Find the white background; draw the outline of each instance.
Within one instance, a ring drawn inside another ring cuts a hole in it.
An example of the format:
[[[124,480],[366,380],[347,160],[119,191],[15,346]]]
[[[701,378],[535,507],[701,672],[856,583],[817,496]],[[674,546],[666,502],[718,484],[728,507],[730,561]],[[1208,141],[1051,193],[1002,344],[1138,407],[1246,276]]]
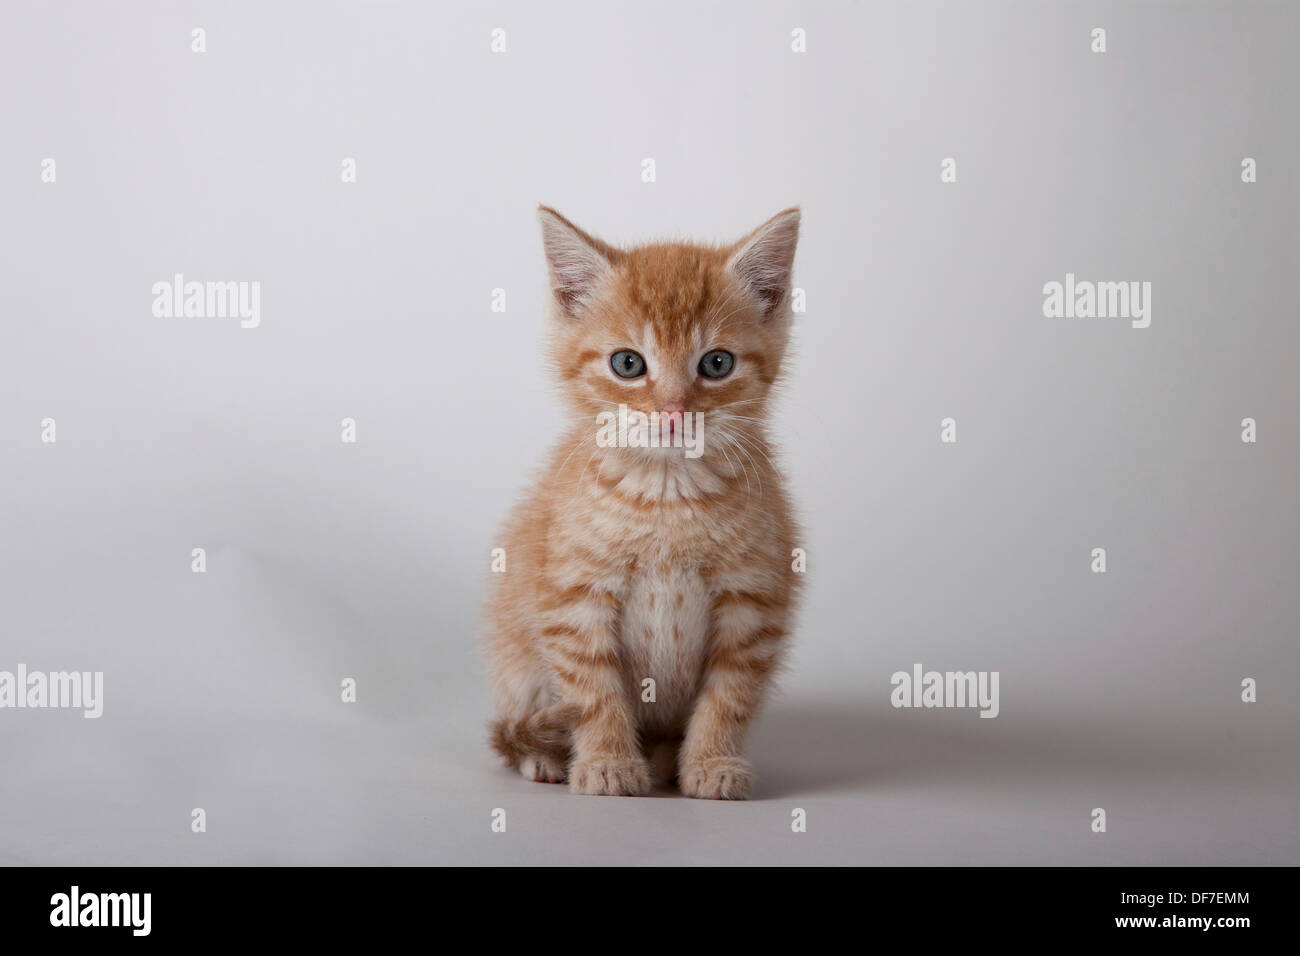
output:
[[[39,864],[581,862],[957,863],[1294,863],[1297,857],[1300,390],[1297,377],[1297,9],[1295,4],[650,4],[7,4],[0,33],[0,337],[0,669],[103,670],[105,714],[0,709],[0,862]],[[747,805],[579,797],[499,769],[484,742],[489,703],[476,637],[488,559],[504,514],[546,452],[559,421],[540,353],[545,281],[534,208],[543,201],[615,244],[667,237],[730,241],[791,203],[805,210],[794,281],[808,294],[776,433],[806,529],[810,581],[790,673],[753,736],[759,792]],[[918,662],[928,669],[999,671],[1002,715],[890,709],[889,676]],[[190,279],[262,282],[262,324],[153,318],[151,284],[180,272]],[[1043,318],[1041,287],[1065,277],[1153,283],[1152,324]],[[942,418],[957,419],[957,444],[939,443]],[[339,702],[342,678],[358,680],[358,703]],[[1242,157],[1257,158],[1259,182],[1241,183]],[[1107,548],[1108,573],[1090,573],[1092,548]],[[1258,444],[1239,441],[1245,416],[1258,419]],[[340,183],[342,158],[357,159],[359,182]],[[1239,701],[1244,677],[1259,680],[1259,702]],[[488,52],[493,27],[506,29],[508,53]],[[357,444],[340,442],[341,418],[357,419]],[[190,573],[193,547],[207,548],[207,574]],[[1091,833],[1091,808],[1107,809],[1108,833]],[[790,833],[792,808],[808,811],[808,833]],[[207,810],[208,833],[189,832],[193,807]],[[957,159],[958,182],[939,182],[943,158]],[[57,444],[40,443],[44,417],[57,419]],[[1108,29],[1108,53],[1089,50],[1096,26]],[[208,52],[190,52],[193,27],[206,28]],[[807,29],[808,53],[790,51],[793,28]],[[43,158],[57,160],[57,183],[40,183]],[[507,833],[489,832],[495,807],[507,809]],[[507,289],[507,313],[489,311],[496,287]],[[644,157],[656,159],[657,182],[640,182]]]

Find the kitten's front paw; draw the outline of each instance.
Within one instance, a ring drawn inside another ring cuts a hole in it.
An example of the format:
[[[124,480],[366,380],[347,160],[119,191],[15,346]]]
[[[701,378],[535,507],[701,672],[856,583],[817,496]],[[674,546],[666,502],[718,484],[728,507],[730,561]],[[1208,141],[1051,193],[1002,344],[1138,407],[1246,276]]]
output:
[[[597,757],[576,759],[569,771],[570,789],[577,794],[635,796],[647,793],[651,786],[651,773],[648,761],[640,757]]]
[[[753,785],[753,772],[748,762],[741,757],[729,756],[718,756],[685,761],[680,769],[678,781],[680,790],[684,795],[695,798],[736,800],[746,798]]]

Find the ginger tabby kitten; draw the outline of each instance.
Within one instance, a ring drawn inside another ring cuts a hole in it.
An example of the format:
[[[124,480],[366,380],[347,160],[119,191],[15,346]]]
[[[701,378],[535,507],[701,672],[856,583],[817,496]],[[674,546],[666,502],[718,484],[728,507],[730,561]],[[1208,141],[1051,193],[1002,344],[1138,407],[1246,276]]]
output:
[[[539,212],[553,295],[549,314],[550,357],[562,388],[570,426],[531,493],[516,507],[504,531],[507,573],[493,575],[486,642],[498,716],[492,725],[492,743],[508,764],[533,781],[568,782],[574,793],[636,795],[648,792],[655,772],[694,798],[741,799],[750,792],[753,776],[742,742],[782,659],[800,576],[790,566],[797,533],[781,476],[772,463],[767,421],[769,394],[782,369],[791,319],[790,277],[800,221],[798,209],[785,210],[733,245],[718,247],[674,242],[619,249],[587,234],[555,211],[543,206]],[[665,440],[657,447],[622,447],[599,440],[598,417],[622,407],[645,413],[648,423],[627,432],[644,436],[656,422]]]

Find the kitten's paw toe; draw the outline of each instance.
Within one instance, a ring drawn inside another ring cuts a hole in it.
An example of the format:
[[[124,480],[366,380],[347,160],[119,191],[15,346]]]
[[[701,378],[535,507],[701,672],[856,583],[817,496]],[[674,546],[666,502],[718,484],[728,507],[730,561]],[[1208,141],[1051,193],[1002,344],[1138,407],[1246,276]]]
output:
[[[719,756],[686,761],[681,768],[678,780],[681,793],[692,798],[737,800],[746,798],[751,790],[753,782],[753,772],[748,762],[742,758],[731,756]]]
[[[651,775],[649,763],[642,757],[598,757],[576,760],[569,771],[570,788],[573,792],[582,794],[634,796],[647,793],[651,786]]]
[[[564,781],[566,776],[563,764],[545,756],[529,756],[522,759],[518,766],[519,771],[524,778],[535,782],[560,783]]]

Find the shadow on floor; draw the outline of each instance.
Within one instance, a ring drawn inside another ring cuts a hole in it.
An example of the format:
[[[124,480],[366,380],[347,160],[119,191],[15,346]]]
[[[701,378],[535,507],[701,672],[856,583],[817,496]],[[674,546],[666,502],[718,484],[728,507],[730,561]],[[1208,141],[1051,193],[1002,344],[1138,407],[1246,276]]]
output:
[[[972,711],[871,709],[842,702],[775,701],[751,735],[749,754],[759,778],[755,799],[775,799],[794,793],[827,793],[871,787],[886,789],[920,783],[947,786],[977,786],[1006,782],[1025,783],[1108,778],[1177,782],[1213,779],[1230,773],[1271,774],[1295,758],[1289,747],[1274,738],[1239,739],[1221,722],[1211,730],[1192,731],[1174,715],[1161,724],[1144,715],[1127,722],[1114,716],[1102,721],[1072,720],[1063,715],[980,718]]]

